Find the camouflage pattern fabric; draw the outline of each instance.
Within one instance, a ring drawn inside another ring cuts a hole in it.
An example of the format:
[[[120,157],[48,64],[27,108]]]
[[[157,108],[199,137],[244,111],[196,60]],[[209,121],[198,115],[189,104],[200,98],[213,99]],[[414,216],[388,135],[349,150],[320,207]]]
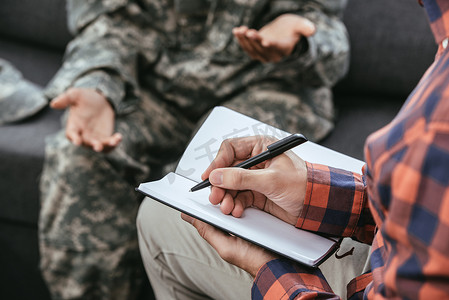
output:
[[[186,1],[146,0],[141,1],[107,0],[78,1],[68,0],[69,27],[77,37],[68,45],[63,66],[46,89],[47,97],[55,97],[70,87],[94,88],[106,95],[116,111],[116,129],[124,138],[119,147],[108,154],[94,152],[71,144],[62,132],[47,139],[46,159],[41,181],[42,203],[39,225],[39,235],[42,272],[53,297],[59,299],[134,299],[143,275],[137,244],[135,221],[139,199],[134,189],[139,183],[161,175],[161,168],[179,157],[199,121],[216,105],[223,105],[291,132],[301,132],[310,139],[317,140],[325,136],[333,127],[333,106],[330,88],[347,70],[349,49],[346,31],[340,19],[346,0],[302,0],[298,1],[238,0],[221,1],[207,0]],[[291,56],[278,63],[264,64],[251,60],[232,37],[232,28],[243,25],[258,29],[283,13],[295,13],[306,17],[317,25],[316,35],[302,41]]]
[[[66,139],[63,131],[48,138],[46,142],[46,159],[41,180],[42,197],[39,224],[39,233],[42,273],[54,299],[135,299],[139,291],[144,275],[138,247],[135,221],[140,199],[134,190],[138,183],[158,175],[164,162],[179,156],[190,135],[192,124],[181,115],[172,111],[163,103],[157,101],[155,97],[151,98],[144,97],[136,111],[126,116],[119,116],[116,121],[116,129],[123,134],[123,139],[118,148],[107,154],[97,153],[86,148],[75,146]]]
[[[48,105],[48,101],[42,92],[42,88],[23,78],[21,73],[10,63],[4,59],[0,59],[0,125],[8,123],[22,120],[33,115]]]

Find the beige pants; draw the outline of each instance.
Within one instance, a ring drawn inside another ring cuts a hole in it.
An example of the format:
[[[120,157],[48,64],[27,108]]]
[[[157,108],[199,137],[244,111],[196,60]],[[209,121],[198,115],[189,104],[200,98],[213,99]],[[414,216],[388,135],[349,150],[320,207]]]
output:
[[[194,227],[181,219],[179,212],[146,197],[140,208],[137,220],[137,224],[139,236],[139,246],[146,270],[157,299],[250,299],[251,287],[254,280],[248,273],[222,260],[211,246],[201,238]],[[355,247],[353,254],[337,260],[334,255],[319,267],[335,292],[344,299],[346,295],[346,285],[351,279],[360,274],[368,267],[367,260],[370,247],[353,241],[345,238],[338,253],[341,254]]]

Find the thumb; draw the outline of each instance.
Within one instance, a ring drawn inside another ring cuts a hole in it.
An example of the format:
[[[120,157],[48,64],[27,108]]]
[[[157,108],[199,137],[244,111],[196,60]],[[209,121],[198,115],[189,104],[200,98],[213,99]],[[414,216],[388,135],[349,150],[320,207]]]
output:
[[[266,184],[270,182],[269,177],[272,172],[266,169],[254,170],[250,170],[239,168],[224,168],[220,169],[216,169],[210,173],[209,180],[212,185],[226,189],[235,190],[250,190],[262,193],[266,190],[267,186]]]
[[[296,27],[296,32],[302,35],[302,36],[309,37],[313,35],[316,31],[316,28],[314,24],[309,20],[305,18],[301,18],[296,22],[295,29]]]
[[[55,98],[50,102],[50,106],[54,109],[64,109],[73,104],[73,96],[71,93],[67,92],[64,93]]]

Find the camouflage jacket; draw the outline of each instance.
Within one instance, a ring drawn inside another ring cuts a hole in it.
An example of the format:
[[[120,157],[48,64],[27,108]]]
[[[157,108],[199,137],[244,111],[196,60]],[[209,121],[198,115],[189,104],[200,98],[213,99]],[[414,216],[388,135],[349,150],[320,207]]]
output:
[[[93,0],[89,1],[67,0],[69,29],[76,36],[67,48],[63,65],[46,89],[47,97],[54,97],[72,86],[95,88],[105,94],[119,114],[131,111],[140,98],[139,94],[145,90],[164,97],[164,101],[173,103],[195,117],[200,116],[206,109],[197,109],[199,101],[208,101],[210,107],[228,99],[234,94],[248,86],[267,80],[285,81],[286,86],[331,87],[348,69],[349,44],[346,30],[340,19],[347,0],[226,0]],[[316,25],[318,31],[307,40],[307,51],[297,51],[280,62],[264,64],[250,59],[232,36],[232,28],[242,25],[258,29],[283,13],[293,13],[306,17]]]

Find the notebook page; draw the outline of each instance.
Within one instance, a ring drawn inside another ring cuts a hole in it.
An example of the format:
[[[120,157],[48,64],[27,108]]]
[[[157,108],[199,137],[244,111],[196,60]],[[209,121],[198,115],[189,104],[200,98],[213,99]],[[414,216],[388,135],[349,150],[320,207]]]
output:
[[[269,214],[254,208],[247,208],[241,218],[236,218],[230,215],[226,215],[221,212],[219,206],[213,205],[208,201],[209,189],[204,189],[193,193],[188,191],[196,182],[178,175],[174,173],[170,173],[160,180],[151,182],[143,183],[139,186],[138,190],[154,199],[174,208],[187,213],[195,217],[233,234],[243,238],[294,260],[310,266],[314,266],[335,247],[335,242],[337,239],[332,240],[297,228]]]
[[[191,179],[197,182],[201,182],[201,175],[214,159],[223,140],[229,138],[259,135],[270,135],[281,139],[291,134],[244,115],[224,107],[216,107],[204,122],[187,147],[177,166],[176,173]],[[309,141],[291,149],[303,159],[312,163],[318,163],[358,173],[360,173],[364,162],[350,157]]]

